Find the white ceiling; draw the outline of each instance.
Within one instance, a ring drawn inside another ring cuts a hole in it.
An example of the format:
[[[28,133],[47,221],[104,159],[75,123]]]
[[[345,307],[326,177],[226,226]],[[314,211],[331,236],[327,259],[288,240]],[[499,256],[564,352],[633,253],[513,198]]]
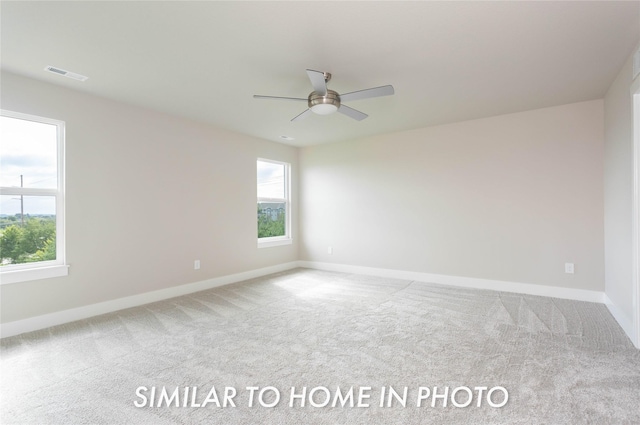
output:
[[[548,2],[360,2],[182,2],[88,2],[1,2],[1,67],[8,71],[102,96],[171,113],[268,140],[286,142],[279,136],[286,135],[296,139],[286,143],[298,146],[310,145],[601,98],[640,39],[640,1]],[[252,94],[305,97],[312,91],[305,68],[333,73],[329,88],[343,93],[392,83],[396,95],[356,101],[347,104],[370,115],[360,123],[340,114],[310,117],[297,123],[289,120],[307,108],[305,103],[253,99]],[[90,77],[84,84],[43,71],[48,64]]]

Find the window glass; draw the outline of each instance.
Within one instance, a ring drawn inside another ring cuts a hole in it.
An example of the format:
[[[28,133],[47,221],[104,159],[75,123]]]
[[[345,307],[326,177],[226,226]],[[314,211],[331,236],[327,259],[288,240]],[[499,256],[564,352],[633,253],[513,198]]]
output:
[[[258,238],[281,236],[286,236],[286,203],[282,202],[277,203],[267,202],[258,202]]]
[[[285,165],[281,164],[262,161],[258,161],[257,164],[258,192],[258,198],[266,198],[281,199],[285,198]]]
[[[0,186],[7,187],[48,188],[54,188],[58,187],[57,176],[57,126],[55,125],[13,118],[5,116],[0,116],[0,138],[2,145],[0,159]]]
[[[56,260],[56,202],[54,196],[19,196],[1,195],[0,200],[0,231],[2,235],[0,239],[0,247],[2,259],[2,266],[43,261]]]

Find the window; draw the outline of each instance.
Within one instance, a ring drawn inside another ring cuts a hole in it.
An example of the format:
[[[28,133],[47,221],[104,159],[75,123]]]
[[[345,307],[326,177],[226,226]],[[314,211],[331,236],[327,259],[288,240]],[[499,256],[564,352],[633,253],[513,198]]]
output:
[[[264,247],[291,244],[290,221],[290,164],[269,160],[257,159],[257,217],[258,247]]]
[[[0,137],[2,144],[0,155],[0,269],[2,284],[66,275],[67,271],[64,256],[64,124],[60,121],[2,110],[0,114]]]

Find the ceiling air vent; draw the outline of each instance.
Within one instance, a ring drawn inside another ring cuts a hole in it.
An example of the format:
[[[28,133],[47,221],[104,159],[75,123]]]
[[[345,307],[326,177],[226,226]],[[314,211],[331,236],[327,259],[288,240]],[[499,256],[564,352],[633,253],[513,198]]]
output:
[[[75,73],[55,67],[51,66],[46,66],[45,70],[52,73],[60,75],[80,81],[85,82],[88,78],[88,77]]]

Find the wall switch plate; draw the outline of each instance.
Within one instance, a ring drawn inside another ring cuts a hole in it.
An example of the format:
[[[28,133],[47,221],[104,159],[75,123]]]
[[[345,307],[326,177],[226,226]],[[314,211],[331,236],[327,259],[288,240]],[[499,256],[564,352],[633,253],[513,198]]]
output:
[[[200,269],[200,260],[195,260],[194,263],[194,270],[196,270]]]
[[[333,254],[333,250],[332,246],[329,246],[327,250],[328,254],[332,255]]]
[[[574,274],[574,263],[565,263],[565,273],[570,274]]]

